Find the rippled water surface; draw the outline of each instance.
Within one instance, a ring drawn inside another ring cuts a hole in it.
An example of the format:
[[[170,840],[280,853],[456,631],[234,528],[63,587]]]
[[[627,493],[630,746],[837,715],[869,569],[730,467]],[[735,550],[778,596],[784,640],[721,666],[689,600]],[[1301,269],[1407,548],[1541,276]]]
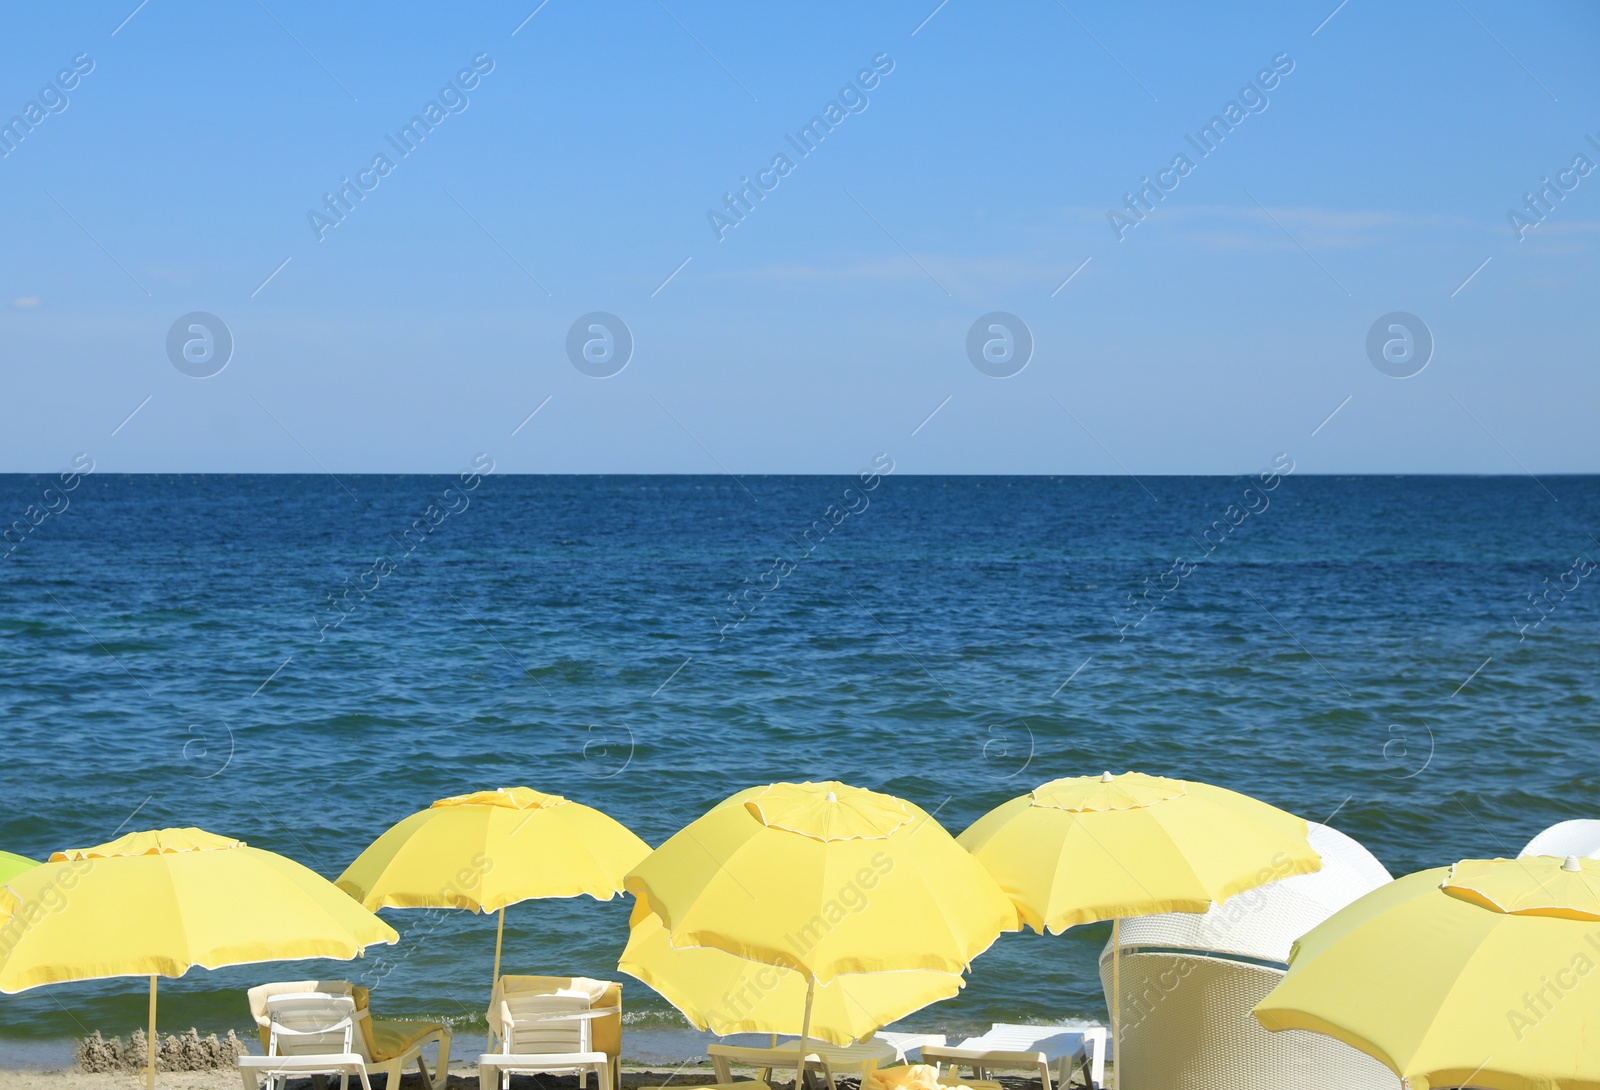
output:
[[[1395,874],[1471,856],[1510,854],[1551,821],[1595,814],[1600,643],[1600,541],[1600,478],[1268,478],[1006,478],[830,477],[485,477],[462,501],[446,476],[112,476],[84,476],[65,509],[6,539],[0,564],[0,847],[32,855],[104,841],[119,829],[193,824],[289,855],[332,878],[384,828],[442,795],[522,783],[600,806],[655,844],[735,789],[775,779],[835,778],[907,796],[957,833],[987,809],[1054,776],[1133,768],[1219,783],[1338,827],[1368,845]],[[403,941],[360,962],[232,969],[163,982],[162,1027],[219,1030],[248,1023],[241,989],[258,980],[320,974],[368,979],[386,1015],[442,1017],[481,1027],[494,947],[491,917],[387,912]],[[1051,937],[1009,935],[979,959],[962,996],[914,1016],[908,1026],[959,1029],[998,1019],[1104,1018],[1093,959],[1105,925]],[[507,917],[507,970],[611,976],[626,936],[627,901],[518,905]],[[0,999],[0,1064],[93,1028],[126,1034],[145,1016],[142,980],[56,986]],[[682,1019],[630,977],[625,998],[638,1039],[669,1053]],[[0,523],[23,518],[54,478],[0,476]]]

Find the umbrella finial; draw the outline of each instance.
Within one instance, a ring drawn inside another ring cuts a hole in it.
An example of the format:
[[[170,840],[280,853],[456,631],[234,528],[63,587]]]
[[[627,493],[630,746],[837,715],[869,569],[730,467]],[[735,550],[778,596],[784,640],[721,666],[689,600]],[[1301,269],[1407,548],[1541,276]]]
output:
[[[1113,775],[1108,771],[1104,771],[1100,779],[1102,783],[1110,782],[1114,779]]]
[[[1567,855],[1561,867],[1562,870],[1568,872],[1578,872],[1582,869],[1578,857],[1573,855]]]
[[[826,796],[826,801],[830,803],[838,803],[837,792],[829,791]]]

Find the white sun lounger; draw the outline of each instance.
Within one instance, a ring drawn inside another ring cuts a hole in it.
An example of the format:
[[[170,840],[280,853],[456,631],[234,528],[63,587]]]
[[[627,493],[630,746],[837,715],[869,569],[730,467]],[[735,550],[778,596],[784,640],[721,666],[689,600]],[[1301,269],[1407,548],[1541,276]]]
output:
[[[362,1058],[354,1052],[355,1006],[352,997],[317,993],[287,993],[266,1001],[270,1022],[270,1042],[266,1056],[239,1056],[238,1065],[246,1088],[257,1090],[259,1074],[267,1077],[269,1090],[286,1083],[290,1076],[339,1074],[342,1090],[349,1090],[350,1076],[355,1074],[364,1090],[372,1090]]]
[[[1051,1067],[1056,1067],[1055,1086],[1066,1087],[1075,1071],[1082,1068],[1092,1090],[1103,1086],[1108,1031],[1103,1027],[1064,1028],[1057,1026],[1038,1026],[998,1023],[983,1035],[966,1039],[955,1045],[924,1044],[921,1050],[923,1062],[956,1068],[966,1066],[973,1067],[975,1079],[986,1079],[990,1070],[1035,1070],[1040,1077],[1042,1090],[1053,1090]]]
[[[245,1090],[259,1090],[259,1078],[266,1077],[270,1090],[285,1086],[290,1077],[340,1075],[341,1090],[348,1090],[351,1076],[355,1076],[363,1090],[372,1090],[368,1075],[381,1073],[387,1077],[386,1086],[398,1087],[404,1066],[416,1061],[428,1090],[434,1089],[435,1080],[420,1056],[424,1043],[438,1042],[441,1072],[448,1063],[449,1032],[436,1026],[423,1026],[413,1035],[418,1038],[393,1055],[375,1061],[366,1038],[370,1018],[366,1010],[357,1008],[354,996],[321,991],[286,992],[256,995],[251,996],[254,1004],[258,999],[269,1031],[266,1056],[241,1055],[237,1064]]]
[[[850,1045],[835,1045],[816,1039],[808,1040],[806,1068],[807,1084],[811,1084],[813,1075],[820,1069],[826,1086],[838,1090],[840,1072],[855,1072],[864,1078],[878,1067],[892,1064],[898,1054],[893,1046],[875,1038]],[[794,1069],[799,1065],[798,1038],[787,1038],[772,1046],[738,1046],[717,1042],[706,1046],[718,1083],[732,1081],[731,1066],[735,1065],[758,1068],[761,1082],[770,1082],[773,1070]]]
[[[508,1086],[510,1073],[576,1074],[581,1090],[591,1070],[597,1078],[597,1090],[612,1090],[614,1074],[609,1054],[592,1046],[591,1024],[594,1019],[618,1015],[620,1008],[595,1008],[586,994],[520,994],[501,997],[495,1030],[501,1043],[501,1052],[482,1054],[479,1059],[480,1090],[496,1090]]]
[[[428,1090],[443,1084],[439,1074],[450,1067],[450,1028],[439,1023],[377,1020],[366,1005],[366,990],[343,980],[302,980],[263,984],[250,989],[250,1012],[261,1030],[262,1056],[239,1056],[238,1073],[247,1090],[257,1090],[263,1076],[272,1087],[305,1074],[332,1074],[370,1076],[387,1076],[389,1087],[400,1086],[400,1071],[415,1063]],[[431,1044],[438,1046],[438,1062],[430,1073],[421,1050]],[[349,1017],[349,1031],[341,1027]]]

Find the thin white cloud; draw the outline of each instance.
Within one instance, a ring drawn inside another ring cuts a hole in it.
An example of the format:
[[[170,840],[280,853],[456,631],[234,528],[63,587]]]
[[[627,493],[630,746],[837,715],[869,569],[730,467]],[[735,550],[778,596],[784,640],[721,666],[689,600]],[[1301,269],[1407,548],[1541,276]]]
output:
[[[11,306],[15,309],[34,309],[42,306],[42,297],[35,295],[22,296],[13,300]]]
[[[1054,287],[1074,266],[1059,262],[918,252],[914,262],[904,256],[863,259],[842,256],[837,263],[783,263],[729,271],[720,275],[730,278],[745,279],[753,278],[828,285],[846,281],[886,283],[925,283],[933,287],[930,274],[958,297],[986,297],[998,292],[1023,288],[1034,288],[1047,281]]]

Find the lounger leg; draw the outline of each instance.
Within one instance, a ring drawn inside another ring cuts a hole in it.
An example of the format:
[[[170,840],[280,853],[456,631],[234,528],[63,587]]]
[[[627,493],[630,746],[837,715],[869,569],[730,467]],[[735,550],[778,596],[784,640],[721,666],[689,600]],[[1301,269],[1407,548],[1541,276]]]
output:
[[[423,1082],[424,1090],[434,1090],[434,1081],[425,1062],[425,1060],[419,1050],[416,1060]]]
[[[1039,1067],[1041,1082],[1041,1090],[1052,1090],[1052,1080],[1048,1061],[1040,1063]],[[1063,1084],[1062,1090],[1067,1090],[1066,1086]]]
[[[498,1070],[492,1065],[479,1063],[479,1090],[499,1090]]]

